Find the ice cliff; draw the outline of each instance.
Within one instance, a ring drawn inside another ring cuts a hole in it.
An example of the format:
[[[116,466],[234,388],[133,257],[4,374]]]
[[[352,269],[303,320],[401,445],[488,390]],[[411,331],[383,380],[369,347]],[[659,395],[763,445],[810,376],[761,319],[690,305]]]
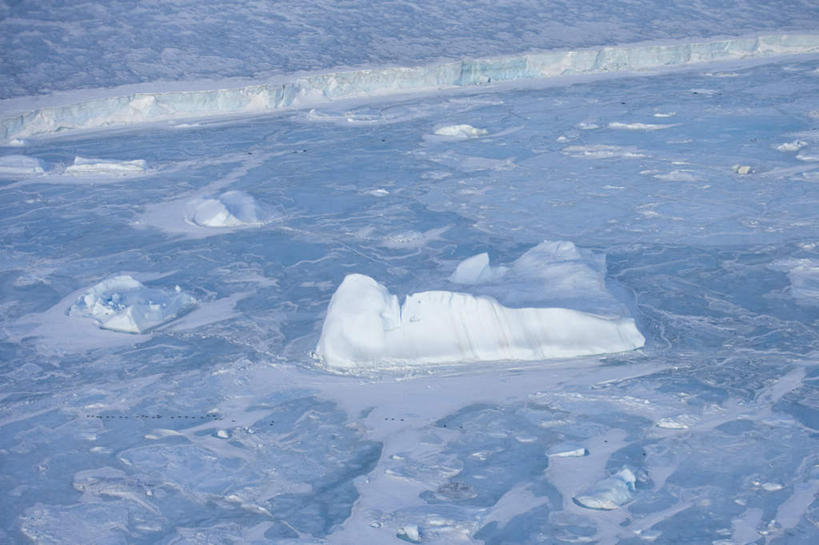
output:
[[[315,74],[236,88],[157,92],[105,97],[78,103],[44,107],[18,113],[4,112],[0,121],[0,143],[31,136],[40,136],[77,129],[95,129],[177,119],[270,112],[282,109],[324,103],[330,100],[479,85],[505,81],[542,79],[568,75],[644,71],[755,57],[819,52],[819,34],[803,33],[799,34],[777,34],[709,40],[696,42],[687,41],[610,46],[572,50],[558,50],[511,56],[447,62],[415,67],[395,67]]]

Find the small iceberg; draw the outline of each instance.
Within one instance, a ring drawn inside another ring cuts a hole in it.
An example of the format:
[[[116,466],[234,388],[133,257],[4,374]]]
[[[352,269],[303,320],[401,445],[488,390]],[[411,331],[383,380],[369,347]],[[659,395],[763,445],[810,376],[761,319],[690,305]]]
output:
[[[76,176],[92,176],[96,175],[113,176],[124,176],[141,174],[145,172],[147,163],[143,160],[131,160],[127,161],[96,159],[97,158],[87,158],[76,156],[72,165],[66,167],[65,174]]]
[[[441,127],[435,130],[435,135],[462,139],[473,138],[488,134],[488,130],[477,128],[467,124],[459,124],[457,125],[453,125]]]
[[[221,228],[251,226],[261,225],[270,219],[265,217],[252,196],[242,191],[228,191],[215,198],[200,199],[192,202],[191,207],[192,211],[189,218],[191,223],[204,227]]]
[[[635,491],[636,477],[632,471],[628,468],[624,468],[616,474],[597,483],[594,487],[583,494],[573,498],[574,502],[582,507],[598,510],[613,510],[618,508],[628,502],[632,499]]]
[[[168,293],[162,290],[147,287],[129,275],[120,275],[103,281],[89,288],[69,309],[68,314],[72,316],[88,317],[96,321],[102,329],[138,334],[143,333],[172,320],[193,308],[197,302],[193,297],[182,292],[178,285],[173,293]]]
[[[583,446],[572,443],[561,443],[554,446],[547,451],[548,457],[561,458],[584,457],[590,455],[589,450]]]
[[[0,176],[8,175],[11,176],[30,176],[43,174],[44,170],[42,164],[38,159],[23,155],[7,155],[5,156],[0,156]]]

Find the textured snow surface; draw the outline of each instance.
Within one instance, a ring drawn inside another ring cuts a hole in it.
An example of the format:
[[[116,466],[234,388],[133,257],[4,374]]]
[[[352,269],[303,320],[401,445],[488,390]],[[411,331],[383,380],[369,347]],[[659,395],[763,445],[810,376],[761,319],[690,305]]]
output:
[[[788,55],[819,53],[819,33],[779,33],[697,41],[687,40],[662,44],[648,43],[628,44],[572,50],[558,50],[503,57],[492,57],[405,67],[394,67],[311,74],[238,87],[224,84],[218,87],[119,94],[116,89],[100,93],[103,97],[83,101],[68,95],[54,101],[68,104],[48,106],[49,100],[11,101],[0,111],[7,111],[0,119],[0,142],[79,129],[94,129],[187,118],[261,113],[296,107],[304,107],[345,98],[368,97],[473,86],[512,81],[549,79],[577,75],[598,75],[616,72],[634,72],[686,67],[711,62]],[[609,124],[610,128],[633,130],[669,129],[669,124],[626,123],[617,121]],[[457,135],[478,136],[476,132],[458,125]],[[710,89],[692,89],[691,93],[709,95]]]
[[[819,142],[819,55],[805,55],[687,66],[685,71],[508,82],[423,93],[327,101],[250,118],[202,118],[107,131],[60,132],[0,146],[0,156],[24,168],[0,175],[0,543],[399,545],[615,544],[816,545],[819,537],[819,307],[815,291],[819,258]],[[692,42],[760,32],[816,31],[816,2],[655,3],[429,2],[43,2],[0,2],[0,78],[8,95],[149,81],[140,89],[103,91],[96,98],[184,90],[189,83],[170,79],[277,74],[290,81],[319,72],[436,65],[474,55],[516,57],[533,49],[578,49],[670,38]],[[563,359],[351,369],[332,373],[312,359],[334,291],[351,274],[367,275],[401,297],[434,289],[510,308],[566,308],[599,316],[633,318],[646,343],[640,350]],[[130,334],[98,327],[131,300],[149,306],[187,293],[198,303],[158,326]],[[144,160],[147,168],[136,176],[65,174],[77,156],[120,162]],[[239,222],[252,197],[257,222],[214,228],[193,222],[199,203],[221,202],[202,224]],[[145,98],[114,116],[102,108],[99,120],[120,122],[162,105]],[[81,102],[72,92],[26,100],[26,111]],[[478,138],[437,137],[437,128],[465,124],[488,131]],[[660,130],[623,130],[612,123],[674,125]],[[206,82],[197,89],[234,89],[254,82]],[[495,71],[519,76],[518,65]],[[82,314],[97,307],[100,319]]]
[[[172,320],[196,304],[196,299],[184,293],[177,287],[176,292],[171,294],[159,290],[146,288],[143,284],[128,275],[121,275],[103,281],[89,288],[69,310],[70,316],[79,316],[92,318],[104,329],[129,333],[142,333]]]
[[[508,360],[538,360],[628,351],[643,346],[645,340],[630,318],[608,318],[564,308],[507,308],[493,298],[451,291],[430,291],[408,294],[402,303],[383,286],[368,276],[353,274],[346,277],[331,299],[316,352],[326,365],[341,368],[370,367]],[[568,278],[561,281],[571,284],[574,279]]]

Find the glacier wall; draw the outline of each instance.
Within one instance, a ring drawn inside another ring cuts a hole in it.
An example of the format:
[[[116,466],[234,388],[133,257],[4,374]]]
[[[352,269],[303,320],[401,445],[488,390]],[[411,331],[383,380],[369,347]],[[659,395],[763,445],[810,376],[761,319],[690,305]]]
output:
[[[447,62],[415,67],[394,67],[315,74],[242,87],[188,91],[144,92],[95,99],[73,104],[40,108],[0,119],[0,143],[10,143],[15,139],[46,136],[71,130],[112,128],[151,122],[230,115],[256,114],[319,104],[335,100],[453,88],[522,80],[535,80],[571,75],[650,71],[712,62],[800,54],[819,53],[819,33],[793,33],[680,42],[623,45],[573,50],[559,50],[511,56]]]

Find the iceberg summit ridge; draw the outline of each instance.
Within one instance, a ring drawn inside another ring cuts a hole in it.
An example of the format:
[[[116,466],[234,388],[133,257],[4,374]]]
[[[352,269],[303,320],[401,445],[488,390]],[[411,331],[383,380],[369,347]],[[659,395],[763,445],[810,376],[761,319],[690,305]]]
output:
[[[81,130],[100,129],[179,119],[263,113],[324,103],[337,99],[355,98],[488,84],[507,81],[543,79],[569,75],[646,71],[721,61],[819,52],[819,33],[781,33],[705,40],[631,44],[571,50],[556,50],[510,56],[446,62],[414,67],[393,67],[313,74],[236,88],[139,93],[101,98],[67,105],[44,107],[0,119],[0,143],[9,144],[17,139]]]

